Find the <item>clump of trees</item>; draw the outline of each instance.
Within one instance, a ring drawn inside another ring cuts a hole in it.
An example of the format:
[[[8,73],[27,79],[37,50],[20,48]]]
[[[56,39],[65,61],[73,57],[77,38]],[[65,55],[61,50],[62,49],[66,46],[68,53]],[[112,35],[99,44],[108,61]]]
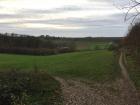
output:
[[[126,54],[127,54],[131,56],[137,60],[137,64],[138,62],[140,65],[140,59],[139,61],[140,57],[140,0],[123,0],[125,1],[119,0],[115,0],[118,1],[119,8],[125,10],[126,14],[125,13],[125,18],[124,20],[126,21],[130,21],[131,25],[129,28],[127,35],[123,38],[121,45],[121,47],[125,48],[126,52],[125,50]]]
[[[1,32],[0,37],[0,53],[7,53],[24,54],[41,55],[46,55],[62,53],[70,52],[75,51],[75,45],[72,41],[66,42],[62,41],[62,39],[60,38],[51,37],[47,35],[47,36],[42,35],[38,37],[25,35],[13,34],[15,33],[9,34],[8,33],[2,34]],[[55,40],[60,40],[58,41]]]
[[[125,21],[131,21],[132,25],[138,18],[139,20],[140,14],[140,0],[116,0],[114,1],[116,5],[119,9],[120,9],[124,10],[126,13],[125,17]]]
[[[109,49],[107,50],[113,51],[117,51],[119,48],[120,46],[118,41],[118,43],[112,42],[110,42],[107,47]]]
[[[133,55],[137,60],[139,63],[140,53],[140,22],[139,22],[134,25],[130,27],[132,28],[130,28],[128,33],[126,37],[124,37],[123,42],[122,41],[123,45],[129,54]]]
[[[132,27],[130,28],[128,33],[126,37],[124,38],[123,43],[126,47],[136,50],[138,53],[140,49],[139,50],[140,46],[140,22],[136,23],[134,26],[130,26]]]

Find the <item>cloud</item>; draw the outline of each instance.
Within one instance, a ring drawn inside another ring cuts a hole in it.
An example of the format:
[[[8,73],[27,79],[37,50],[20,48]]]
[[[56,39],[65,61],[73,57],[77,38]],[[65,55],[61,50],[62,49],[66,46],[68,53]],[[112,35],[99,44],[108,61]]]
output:
[[[17,23],[19,22],[12,24],[8,24],[9,26],[8,27],[9,30],[16,29],[17,32],[26,33],[38,35],[43,34],[50,34],[58,36],[73,36],[71,37],[90,36],[124,36],[127,30],[127,28],[128,24],[124,23],[123,18],[124,18],[122,14],[115,14],[105,19],[92,19],[92,17],[86,18],[69,18],[65,19],[47,20],[35,20],[25,21],[22,23]],[[7,24],[3,24],[3,25],[7,25]],[[24,29],[24,32],[23,31]]]
[[[89,0],[87,1],[94,2],[103,2],[108,3],[106,2],[111,2],[113,0]]]
[[[38,29],[50,29],[63,30],[73,30],[85,28],[81,26],[70,25],[66,25],[54,24],[50,24],[36,23],[24,23],[22,24],[17,24],[12,26],[14,26],[24,28]]]
[[[14,14],[0,14],[0,18],[2,19],[9,18],[23,18],[23,16],[22,15]]]
[[[17,33],[37,35],[44,34],[51,34],[57,36],[73,36],[71,37],[78,36],[123,36],[125,33],[127,29],[128,24],[124,22],[124,14],[113,6],[113,2],[110,1],[112,0],[29,0],[16,0],[10,1],[12,0],[5,0],[7,1],[0,2],[0,9],[2,6],[2,8],[0,12],[0,31],[3,32],[13,32]]]
[[[123,24],[124,22],[124,14],[114,14],[112,15],[108,16],[110,17],[96,19],[96,18],[93,17],[95,16],[91,17],[93,16],[88,17],[74,18],[58,19],[42,20],[43,19],[37,20],[27,20],[23,21],[23,23],[27,23],[40,24],[38,23],[45,24],[51,24],[62,25],[66,25],[64,24],[69,25],[76,25],[89,27],[92,26],[99,26],[114,25]]]
[[[40,10],[42,9],[38,10],[32,9],[24,9],[18,12],[24,13],[22,14],[27,13],[34,14],[35,13],[40,14],[44,14],[57,13],[61,13],[71,11],[79,11],[84,9],[82,8],[77,6],[73,6],[67,5],[69,6],[64,6],[60,8],[59,6],[59,8],[47,9],[46,10],[44,9]]]

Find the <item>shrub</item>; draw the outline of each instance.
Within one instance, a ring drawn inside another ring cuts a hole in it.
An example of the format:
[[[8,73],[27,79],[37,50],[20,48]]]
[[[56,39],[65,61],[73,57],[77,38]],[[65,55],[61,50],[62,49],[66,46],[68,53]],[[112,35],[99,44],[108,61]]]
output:
[[[108,50],[113,51],[113,50],[117,50],[119,46],[117,45],[119,44],[111,42],[110,44],[109,42],[108,49]]]
[[[0,72],[0,105],[55,105],[54,103],[58,103],[56,105],[60,105],[58,104],[61,103],[61,99],[59,95],[60,95],[61,90],[60,89],[59,83],[50,76],[45,72],[38,71],[28,72],[24,72],[12,70],[13,71],[4,71]]]

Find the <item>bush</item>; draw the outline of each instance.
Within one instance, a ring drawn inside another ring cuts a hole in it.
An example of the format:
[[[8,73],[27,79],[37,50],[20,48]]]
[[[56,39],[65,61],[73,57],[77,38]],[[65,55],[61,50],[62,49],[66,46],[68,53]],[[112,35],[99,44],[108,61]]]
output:
[[[28,72],[21,72],[13,70],[14,71],[4,71],[0,72],[0,105],[55,105],[57,103],[56,105],[59,105],[60,102],[61,104],[60,92],[61,92],[60,88],[59,83],[50,76],[45,72],[38,71]]]
[[[119,46],[115,43],[111,42],[110,44],[109,42],[108,49],[108,50],[113,51],[113,50],[117,50]]]
[[[100,46],[99,45],[95,45],[94,48],[94,50],[101,50]]]

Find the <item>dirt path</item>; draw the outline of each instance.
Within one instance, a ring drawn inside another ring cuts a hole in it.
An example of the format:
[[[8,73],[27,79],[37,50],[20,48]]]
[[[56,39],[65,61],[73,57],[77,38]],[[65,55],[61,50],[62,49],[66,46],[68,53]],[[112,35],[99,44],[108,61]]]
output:
[[[121,54],[119,61],[120,66],[121,66],[123,78],[120,78],[115,81],[112,83],[102,83],[85,82],[79,80],[69,79],[65,79],[58,77],[54,77],[61,83],[62,93],[63,93],[64,105],[140,105],[138,102],[138,97],[137,99],[136,91],[133,84],[131,83],[128,75],[127,70],[124,65],[123,62],[123,54]]]
[[[116,104],[115,100],[113,98],[116,98],[111,96],[110,95],[108,92],[104,93],[102,91],[98,91],[101,90],[97,88],[99,86],[95,86],[97,87],[95,88],[90,87],[86,84],[82,82],[74,80],[65,80],[61,78],[57,77],[55,78],[62,84],[62,88],[64,99],[64,105],[118,105],[120,104]],[[110,97],[113,99],[114,100],[107,99],[107,98]],[[104,95],[106,94],[106,98],[105,97]],[[115,101],[113,102],[113,100]]]
[[[120,89],[124,91],[122,93],[123,97],[125,97],[126,102],[129,102],[129,105],[140,105],[140,98],[139,100],[138,95],[135,87],[129,76],[128,71],[127,73],[127,68],[125,66],[126,62],[125,59],[124,54],[125,53],[121,52],[120,59],[119,58],[119,63],[120,65],[123,78],[122,83],[120,81],[121,85],[120,83],[121,86],[119,86],[123,89]]]
[[[92,85],[87,83],[76,80],[67,80],[57,77],[56,78],[61,84],[64,100],[64,105],[140,105],[136,103],[136,100],[128,99],[128,97],[133,98],[129,93],[131,91],[123,91],[128,89],[124,85],[124,81],[122,79],[117,81],[113,84],[101,84],[93,83]]]
[[[121,52],[121,54],[119,60],[119,66],[120,64],[122,74],[125,80],[127,80],[129,83],[130,79],[126,68],[124,65],[124,53]]]

